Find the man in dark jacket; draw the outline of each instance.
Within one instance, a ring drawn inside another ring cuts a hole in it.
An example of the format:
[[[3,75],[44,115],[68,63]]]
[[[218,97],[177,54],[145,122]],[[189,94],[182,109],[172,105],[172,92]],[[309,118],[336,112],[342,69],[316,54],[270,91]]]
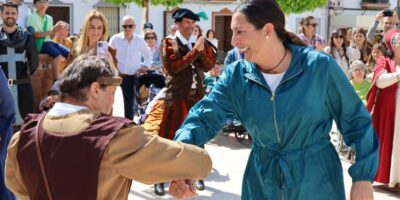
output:
[[[22,119],[29,113],[33,112],[33,96],[32,87],[30,83],[30,76],[36,69],[38,65],[38,54],[34,42],[33,33],[30,33],[27,29],[16,24],[18,16],[18,5],[11,2],[7,2],[1,8],[1,15],[3,23],[0,27],[0,63],[6,78],[16,105],[16,120],[15,124],[18,125],[22,123]]]

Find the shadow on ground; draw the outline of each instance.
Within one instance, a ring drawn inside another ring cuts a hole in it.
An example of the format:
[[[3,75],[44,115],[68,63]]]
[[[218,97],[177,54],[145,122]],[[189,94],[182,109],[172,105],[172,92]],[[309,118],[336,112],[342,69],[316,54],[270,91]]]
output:
[[[236,150],[247,149],[251,148],[251,140],[246,137],[247,138],[239,139],[235,138],[234,134],[232,133],[219,133],[215,138],[207,143],[208,145],[221,146],[228,147],[233,150]]]

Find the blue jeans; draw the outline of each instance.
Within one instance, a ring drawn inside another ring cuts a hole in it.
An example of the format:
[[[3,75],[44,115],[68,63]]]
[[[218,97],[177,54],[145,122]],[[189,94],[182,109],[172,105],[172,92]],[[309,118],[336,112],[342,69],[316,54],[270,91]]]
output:
[[[135,75],[125,75],[123,78],[121,86],[124,102],[125,119],[126,118],[132,120],[133,120],[134,113],[135,99],[135,92],[134,88],[136,84],[137,79]]]

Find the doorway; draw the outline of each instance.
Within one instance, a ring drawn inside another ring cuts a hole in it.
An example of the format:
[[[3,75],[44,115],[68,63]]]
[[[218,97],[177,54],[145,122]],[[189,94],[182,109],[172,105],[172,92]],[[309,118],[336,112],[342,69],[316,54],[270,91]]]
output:
[[[218,48],[220,51],[227,52],[233,48],[231,44],[232,32],[230,26],[232,18],[232,15],[216,15],[214,19],[214,24],[215,36],[219,41]]]
[[[48,15],[52,16],[53,20],[54,25],[55,24],[59,21],[64,21],[71,25],[70,20],[70,7],[68,6],[52,6],[50,5],[46,12]]]

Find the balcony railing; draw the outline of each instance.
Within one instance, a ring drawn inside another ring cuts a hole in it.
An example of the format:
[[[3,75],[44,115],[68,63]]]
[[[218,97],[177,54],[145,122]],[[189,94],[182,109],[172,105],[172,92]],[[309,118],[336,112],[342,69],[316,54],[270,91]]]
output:
[[[390,7],[390,5],[389,0],[361,0],[361,2],[360,4],[363,9],[374,10],[380,10],[385,9]]]

